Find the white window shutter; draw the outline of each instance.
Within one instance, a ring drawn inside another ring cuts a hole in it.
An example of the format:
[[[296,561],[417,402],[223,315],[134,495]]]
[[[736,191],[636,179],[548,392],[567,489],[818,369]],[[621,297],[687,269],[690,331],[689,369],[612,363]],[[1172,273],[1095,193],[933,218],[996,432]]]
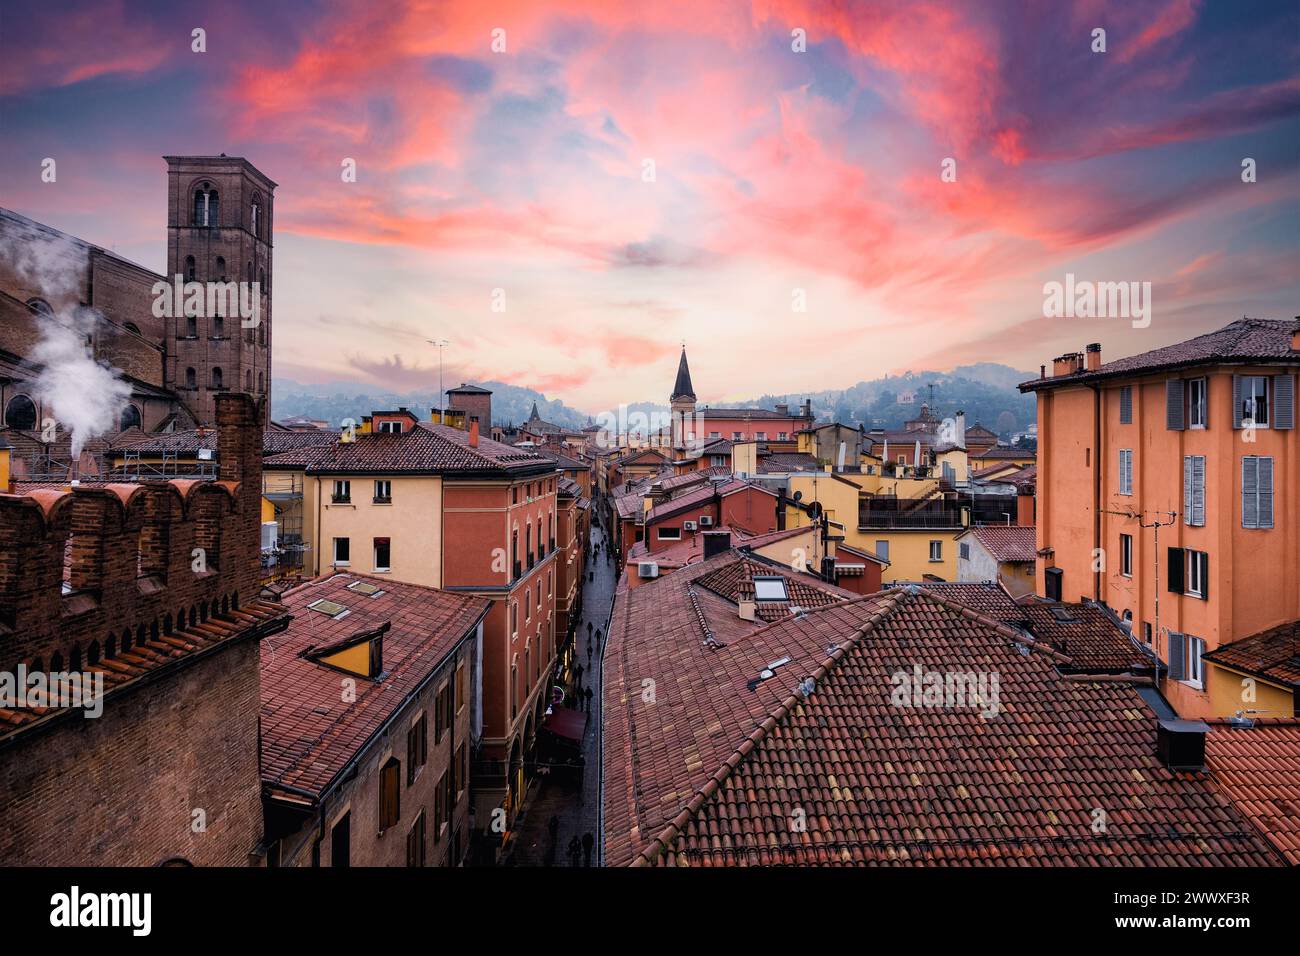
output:
[[[1258,497],[1258,474],[1257,459],[1253,457],[1243,457],[1242,462],[1242,528],[1255,528],[1259,526]]]
[[[1258,459],[1258,515],[1260,528],[1273,528],[1273,457],[1263,457]]]
[[[1184,456],[1184,523],[1188,525],[1195,524],[1193,497],[1193,456]]]
[[[1280,429],[1291,429],[1295,427],[1295,376],[1291,374],[1280,374],[1273,378],[1274,391],[1273,418],[1272,427]]]
[[[1205,456],[1193,456],[1193,492],[1192,509],[1194,517],[1194,523],[1198,526],[1204,526],[1206,521],[1205,512],[1205,478],[1206,460]]]

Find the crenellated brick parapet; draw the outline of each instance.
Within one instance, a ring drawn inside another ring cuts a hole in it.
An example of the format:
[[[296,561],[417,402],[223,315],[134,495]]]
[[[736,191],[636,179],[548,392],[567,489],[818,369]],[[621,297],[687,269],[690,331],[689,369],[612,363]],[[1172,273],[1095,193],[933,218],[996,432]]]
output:
[[[230,619],[233,611],[255,600],[259,589],[259,543],[262,433],[266,403],[239,392],[217,397],[220,471],[216,481],[181,480],[114,484],[90,484],[38,490],[22,495],[0,495],[0,670],[13,671],[20,662],[35,670],[105,662],[144,644],[220,617]]]

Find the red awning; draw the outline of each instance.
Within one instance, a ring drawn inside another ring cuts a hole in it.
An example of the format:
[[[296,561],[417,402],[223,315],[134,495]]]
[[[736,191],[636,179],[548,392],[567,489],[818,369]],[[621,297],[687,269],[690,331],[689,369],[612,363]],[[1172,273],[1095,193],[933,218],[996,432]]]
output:
[[[542,729],[577,742],[581,742],[584,734],[587,715],[579,710],[568,708],[555,708],[551,714],[543,720]]]

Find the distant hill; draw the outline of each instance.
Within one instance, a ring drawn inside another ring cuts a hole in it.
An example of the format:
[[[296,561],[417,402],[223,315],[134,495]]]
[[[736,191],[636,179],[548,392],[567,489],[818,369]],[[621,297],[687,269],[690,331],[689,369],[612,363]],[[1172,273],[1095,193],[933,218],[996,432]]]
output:
[[[272,383],[272,404],[274,418],[281,419],[298,416],[329,421],[335,427],[345,418],[357,420],[376,411],[406,406],[426,420],[431,417],[431,411],[438,403],[438,392],[428,390],[402,393],[379,389],[360,383],[343,381],[321,384],[304,384],[289,379],[273,378]],[[493,390],[492,405],[494,424],[521,423],[527,419],[535,401],[542,419],[577,429],[587,424],[588,416],[532,389],[491,381],[470,383]]]
[[[728,407],[772,407],[781,401],[795,407],[810,398],[816,419],[884,428],[898,428],[919,413],[921,404],[929,401],[933,384],[933,412],[942,419],[964,410],[968,426],[979,422],[1007,439],[1036,421],[1035,396],[1019,394],[1016,385],[1037,375],[993,362],[958,367],[949,372],[917,371],[860,382],[844,389],[763,395],[755,399],[726,401]],[[273,412],[277,419],[299,415],[338,423],[344,418],[358,419],[374,410],[407,406],[427,420],[439,396],[431,390],[397,394],[352,381],[312,385],[277,378],[272,381]],[[494,381],[474,383],[493,391],[493,423],[521,423],[526,420],[535,401],[544,420],[576,429],[588,424],[588,415],[532,389]],[[628,402],[627,413],[635,422],[637,414],[668,413],[666,402]]]

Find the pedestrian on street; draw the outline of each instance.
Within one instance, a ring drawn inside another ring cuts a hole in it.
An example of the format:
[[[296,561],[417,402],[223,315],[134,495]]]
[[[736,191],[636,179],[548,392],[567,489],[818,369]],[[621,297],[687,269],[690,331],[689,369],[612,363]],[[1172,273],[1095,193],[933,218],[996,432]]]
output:
[[[593,693],[592,689],[589,686],[584,693],[586,708],[588,712],[590,712]]]
[[[589,639],[589,641],[592,635],[593,624],[590,620],[587,623],[587,628]]]
[[[602,639],[602,632],[601,628],[597,627],[595,631],[595,639],[598,647]]]
[[[590,665],[592,654],[592,642],[589,637],[587,644],[587,655],[588,665]]]
[[[582,845],[577,835],[575,835],[568,844],[568,854],[571,866],[575,867],[579,866],[579,862],[582,851]]]
[[[590,571],[589,572],[589,583],[594,581],[594,570]]]
[[[582,845],[584,861],[584,866],[590,867],[594,845],[594,837],[589,830],[582,838]]]

